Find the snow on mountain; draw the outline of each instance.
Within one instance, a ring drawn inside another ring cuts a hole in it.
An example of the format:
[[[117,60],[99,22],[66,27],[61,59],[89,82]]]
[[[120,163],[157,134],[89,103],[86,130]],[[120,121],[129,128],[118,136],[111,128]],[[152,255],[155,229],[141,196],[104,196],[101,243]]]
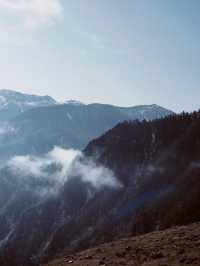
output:
[[[73,100],[67,100],[62,103],[64,104],[73,105],[80,106],[78,105],[83,105],[85,104],[79,101]]]
[[[57,103],[54,99],[49,96],[42,96],[30,95],[10,90],[8,90],[2,89],[4,90],[0,90],[0,121],[6,121],[15,117],[21,113],[30,109],[38,107],[55,105]]]
[[[18,92],[10,90],[8,90],[2,89],[4,90],[0,90],[0,104],[11,104],[11,103],[23,106],[40,106],[56,104],[56,102],[52,97],[48,96],[43,96],[31,95]]]

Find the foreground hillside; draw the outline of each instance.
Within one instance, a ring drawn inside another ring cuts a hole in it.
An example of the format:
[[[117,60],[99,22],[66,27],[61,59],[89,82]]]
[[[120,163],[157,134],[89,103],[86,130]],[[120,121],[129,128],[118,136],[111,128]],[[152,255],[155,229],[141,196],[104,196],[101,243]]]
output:
[[[73,255],[67,255],[62,258],[45,265],[46,266],[62,266],[73,265],[77,266],[86,265],[95,266],[100,265],[109,266],[113,265],[150,266],[161,266],[196,265],[200,265],[200,223],[196,223],[187,226],[177,227],[163,231],[158,231],[137,237],[129,238],[99,246],[99,247],[81,252]]]

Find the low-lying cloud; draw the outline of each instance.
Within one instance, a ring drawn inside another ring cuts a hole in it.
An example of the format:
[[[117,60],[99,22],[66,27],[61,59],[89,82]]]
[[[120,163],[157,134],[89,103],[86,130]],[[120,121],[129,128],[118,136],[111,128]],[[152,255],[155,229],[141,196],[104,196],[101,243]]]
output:
[[[111,170],[101,165],[97,165],[97,163],[91,159],[85,157],[82,152],[75,150],[71,149],[67,150],[57,147],[56,147],[44,156],[40,157],[30,155],[24,156],[16,156],[11,159],[8,163],[9,170],[22,181],[24,185],[31,187],[35,187],[44,193],[57,193],[64,185],[69,179],[75,178],[79,178],[82,182],[90,184],[94,189],[98,190],[105,187],[116,189],[121,187],[120,183],[115,177]]]

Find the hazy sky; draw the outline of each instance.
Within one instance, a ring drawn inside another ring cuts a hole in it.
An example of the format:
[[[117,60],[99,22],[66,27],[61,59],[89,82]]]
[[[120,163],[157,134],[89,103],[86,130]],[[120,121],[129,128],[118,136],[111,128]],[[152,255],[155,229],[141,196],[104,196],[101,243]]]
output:
[[[0,0],[0,88],[13,89],[24,92],[44,95],[48,94],[59,100],[76,99],[87,103],[92,102],[101,102],[127,106],[131,105],[156,103],[177,111],[199,109],[200,107],[200,0],[194,0]]]

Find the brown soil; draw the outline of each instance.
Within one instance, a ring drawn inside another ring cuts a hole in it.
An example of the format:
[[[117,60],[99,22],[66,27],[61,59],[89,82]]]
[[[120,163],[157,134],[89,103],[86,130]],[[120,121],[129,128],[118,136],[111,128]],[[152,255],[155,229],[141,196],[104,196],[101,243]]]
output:
[[[196,265],[200,266],[200,222],[186,226],[176,227],[163,231],[158,231],[141,236],[122,240],[102,245],[96,248],[84,251],[70,256],[66,255],[64,258],[56,260],[44,266],[65,266],[69,265],[80,266],[106,266],[113,265],[150,266],[166,266],[189,265]]]

